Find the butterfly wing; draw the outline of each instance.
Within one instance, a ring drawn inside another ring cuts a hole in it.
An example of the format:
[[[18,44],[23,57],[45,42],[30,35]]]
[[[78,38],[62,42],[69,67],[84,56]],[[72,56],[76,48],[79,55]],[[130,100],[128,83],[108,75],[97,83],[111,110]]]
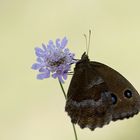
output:
[[[108,88],[104,80],[89,62],[87,63],[83,63],[76,65],[76,66],[68,91],[66,105],[65,109],[68,114],[71,118],[72,123],[77,123],[79,124],[81,128],[87,127],[93,130],[97,127],[101,127],[104,125],[109,123],[112,119],[112,99],[111,94],[108,90]]]
[[[109,91],[111,92],[112,98],[114,100],[114,104],[111,106],[113,107],[112,114],[112,120],[115,121],[119,119],[122,119],[131,117],[138,113],[140,110],[140,96],[136,90],[130,82],[119,73],[113,69],[109,67],[108,66],[98,62],[90,62],[94,70],[95,69],[103,79],[107,86]]]
[[[77,123],[79,124],[81,128],[87,127],[93,130],[97,127],[102,127],[103,125],[108,124],[111,120],[115,121],[121,119],[132,117],[140,111],[140,96],[136,90],[130,82],[119,73],[113,69],[109,67],[108,66],[98,62],[90,62],[89,60],[89,62],[77,64],[70,84],[67,96],[66,106],[65,109],[68,113],[68,114],[71,118],[72,123]]]

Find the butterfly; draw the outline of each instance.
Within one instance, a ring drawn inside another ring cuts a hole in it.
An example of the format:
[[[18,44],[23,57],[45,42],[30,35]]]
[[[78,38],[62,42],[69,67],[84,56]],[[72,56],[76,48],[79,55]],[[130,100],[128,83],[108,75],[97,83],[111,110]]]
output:
[[[86,127],[92,130],[93,130],[98,127],[102,127],[107,124],[108,124],[112,121],[123,120],[121,119],[133,117],[134,115],[139,113],[140,109],[140,96],[137,91],[131,83],[124,77],[118,72],[105,64],[94,61],[90,61],[86,52],[85,52],[77,63],[74,69],[74,73],[70,83],[70,85],[68,90],[66,103],[65,110],[68,114],[70,116],[71,120],[72,123],[77,124],[82,128],[86,128]]]

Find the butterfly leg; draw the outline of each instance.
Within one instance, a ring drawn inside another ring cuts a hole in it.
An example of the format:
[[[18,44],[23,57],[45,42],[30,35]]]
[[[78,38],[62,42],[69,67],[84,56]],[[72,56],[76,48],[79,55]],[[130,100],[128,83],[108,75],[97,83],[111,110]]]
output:
[[[67,73],[69,74],[67,75],[73,75],[75,73],[71,71]]]

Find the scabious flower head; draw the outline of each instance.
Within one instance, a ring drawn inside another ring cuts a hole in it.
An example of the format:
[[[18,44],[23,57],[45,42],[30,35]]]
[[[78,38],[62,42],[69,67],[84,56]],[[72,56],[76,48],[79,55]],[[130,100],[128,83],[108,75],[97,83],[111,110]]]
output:
[[[36,47],[35,49],[35,53],[37,57],[36,61],[38,61],[32,65],[32,69],[40,71],[39,72],[38,76],[37,74],[37,79],[41,79],[49,78],[51,74],[54,79],[58,78],[62,83],[67,79],[67,75],[70,70],[71,64],[76,63],[75,59],[74,58],[74,54],[70,52],[68,48],[66,48],[67,43],[68,41],[66,37],[65,36],[62,40],[58,39],[57,38],[55,44],[51,39],[48,43],[47,46],[43,44],[42,43],[42,48]]]

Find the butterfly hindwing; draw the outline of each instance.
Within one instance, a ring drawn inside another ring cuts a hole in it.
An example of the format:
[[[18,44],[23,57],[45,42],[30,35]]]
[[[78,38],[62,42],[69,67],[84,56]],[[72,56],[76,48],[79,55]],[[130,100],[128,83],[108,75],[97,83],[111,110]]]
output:
[[[122,119],[131,117],[138,113],[140,110],[140,96],[134,87],[128,80],[115,70],[109,67],[108,66],[98,62],[91,62],[93,68],[100,73],[100,75],[104,80],[107,85],[108,88],[114,98],[116,98],[116,103],[113,105],[112,120],[115,121],[119,119]]]

